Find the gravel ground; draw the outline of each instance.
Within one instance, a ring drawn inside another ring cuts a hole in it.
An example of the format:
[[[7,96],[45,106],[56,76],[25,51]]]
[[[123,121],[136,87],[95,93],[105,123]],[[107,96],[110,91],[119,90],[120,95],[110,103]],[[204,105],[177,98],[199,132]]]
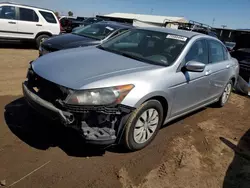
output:
[[[93,147],[84,145],[81,138],[75,132],[54,124],[48,120],[42,119],[30,109],[22,98],[21,83],[24,79],[29,62],[37,57],[38,51],[11,45],[4,48],[0,44],[0,155],[0,183],[8,187],[25,188],[29,187],[40,188],[99,187],[149,188],[202,188],[232,188],[236,187],[249,188],[250,180],[250,99],[233,94],[228,104],[223,108],[208,107],[176,121],[164,126],[160,131],[155,140],[146,148],[140,151],[132,153],[125,153],[116,148],[103,151]]]

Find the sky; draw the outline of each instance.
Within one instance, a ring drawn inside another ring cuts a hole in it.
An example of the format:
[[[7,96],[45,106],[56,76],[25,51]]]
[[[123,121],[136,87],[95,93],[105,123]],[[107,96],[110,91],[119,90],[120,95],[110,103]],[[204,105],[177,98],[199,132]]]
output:
[[[200,22],[216,27],[220,27],[225,24],[228,28],[241,29],[250,28],[250,0],[178,0],[13,0],[12,2],[42,7],[54,10],[60,13],[65,15],[68,11],[72,11],[76,16],[92,16],[98,14],[104,15],[105,14],[117,12],[128,13],[149,14],[167,16],[180,16],[184,17],[189,20],[192,20]],[[11,0],[0,0],[0,2],[5,2]]]

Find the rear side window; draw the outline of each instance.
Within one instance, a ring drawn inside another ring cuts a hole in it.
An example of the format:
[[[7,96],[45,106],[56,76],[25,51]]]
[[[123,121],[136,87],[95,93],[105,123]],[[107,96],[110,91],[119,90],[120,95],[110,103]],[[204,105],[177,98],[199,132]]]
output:
[[[39,20],[39,19],[35,11],[31,9],[21,8],[19,8],[19,13],[20,15],[19,20],[23,21],[38,22]]]
[[[209,42],[209,49],[210,55],[209,53],[210,63],[215,63],[220,62],[225,60],[224,55],[224,48],[219,42],[212,40],[207,41]]]
[[[16,19],[16,11],[15,7],[11,6],[3,6],[1,7],[0,8],[0,19],[14,19],[12,20]]]
[[[54,15],[52,13],[43,11],[39,11],[40,13],[43,17],[48,23],[57,23],[56,19]]]

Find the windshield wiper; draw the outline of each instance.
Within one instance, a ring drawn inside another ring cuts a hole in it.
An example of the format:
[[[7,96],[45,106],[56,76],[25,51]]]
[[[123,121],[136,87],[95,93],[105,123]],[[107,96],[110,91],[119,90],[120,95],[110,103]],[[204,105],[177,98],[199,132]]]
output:
[[[91,36],[83,34],[77,33],[72,32],[72,34],[79,35],[77,36],[82,36],[88,38],[94,39],[97,40],[102,40],[96,37]]]
[[[123,56],[126,57],[140,61],[146,62],[145,61],[145,59],[132,55],[128,53],[121,52],[116,50],[111,50],[113,49],[106,48],[100,45],[101,46],[97,46],[97,48],[110,52],[118,54]]]
[[[126,57],[140,61],[146,62],[145,61],[145,59],[132,55],[128,53],[120,52],[116,52],[119,54],[125,57]]]

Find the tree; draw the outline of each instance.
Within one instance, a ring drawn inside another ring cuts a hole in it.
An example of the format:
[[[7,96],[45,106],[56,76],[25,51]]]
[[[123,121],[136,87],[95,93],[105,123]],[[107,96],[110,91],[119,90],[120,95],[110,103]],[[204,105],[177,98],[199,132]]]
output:
[[[73,12],[71,11],[69,11],[68,14],[68,16],[73,16]]]
[[[56,11],[54,12],[57,17],[59,17],[59,12]]]

